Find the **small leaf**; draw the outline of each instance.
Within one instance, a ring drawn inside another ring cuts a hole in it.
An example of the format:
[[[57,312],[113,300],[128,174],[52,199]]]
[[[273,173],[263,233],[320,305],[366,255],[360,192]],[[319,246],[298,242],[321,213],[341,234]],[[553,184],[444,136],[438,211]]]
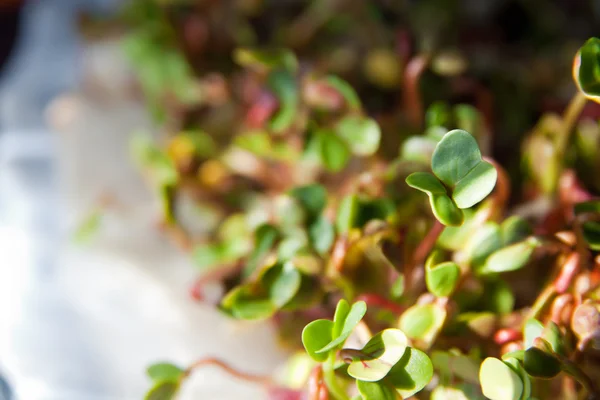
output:
[[[445,194],[447,193],[446,189],[440,181],[436,177],[429,173],[425,172],[416,172],[411,174],[406,178],[406,182],[409,186],[431,195],[438,194]]]
[[[487,195],[491,193],[496,183],[497,177],[497,172],[494,166],[486,161],[482,161],[470,171],[456,184],[452,196],[457,206],[462,209],[469,208],[483,200]]]
[[[528,374],[534,377],[545,379],[550,379],[561,373],[561,362],[554,356],[534,346],[525,351],[524,360],[524,367]]]
[[[352,305],[349,312],[344,320],[343,326],[341,332],[338,337],[333,337],[333,340],[328,344],[319,350],[318,349],[318,353],[324,353],[329,351],[342,345],[348,337],[349,337],[353,330],[363,317],[365,315],[367,308],[365,301],[358,301]],[[338,330],[336,326],[336,332]],[[336,325],[338,324],[336,321]]]
[[[433,337],[435,337],[444,323],[446,316],[446,312],[442,309],[434,304],[427,304],[423,305],[414,305],[405,311],[400,318],[399,325],[400,329],[411,339],[421,339],[428,343]]]
[[[257,296],[253,294],[247,286],[238,286],[227,293],[227,295],[222,299],[221,304],[224,310],[229,311],[233,317],[240,319],[251,320],[261,320],[271,317],[276,310],[277,309],[270,299],[263,296]]]
[[[336,126],[336,131],[339,136],[344,139],[354,154],[361,156],[366,156],[374,154],[377,150],[379,146],[381,134],[380,128],[376,121],[372,119],[354,115],[350,115],[342,119]]]
[[[350,376],[362,381],[373,382],[378,381],[384,378],[392,368],[402,357],[407,348],[408,341],[405,334],[401,331],[397,329],[386,329],[371,338],[361,351],[365,358],[353,360],[349,366],[347,371]]]
[[[237,146],[256,155],[263,157],[267,156],[269,154],[272,147],[271,138],[267,132],[261,131],[256,132],[250,132],[238,135],[235,137],[234,142]]]
[[[402,144],[400,152],[400,156],[402,160],[420,162],[429,165],[434,151],[438,141],[429,137],[417,136],[413,136],[406,139]]]
[[[173,400],[179,389],[179,383],[175,382],[167,381],[162,381],[155,384],[146,394],[144,398],[146,400]]]
[[[279,237],[279,232],[277,228],[269,224],[263,224],[257,228],[254,234],[254,249],[248,260],[244,269],[244,276],[248,276],[257,268],[259,264],[272,248]]]
[[[359,392],[364,400],[396,400],[397,396],[393,388],[383,382],[370,382],[359,380],[357,380],[356,384]]]
[[[338,207],[336,219],[336,226],[338,234],[347,234],[352,228],[356,226],[357,221],[358,217],[360,204],[357,195],[348,195],[342,199]]]
[[[301,282],[301,277],[300,272],[296,269],[292,263],[288,261],[281,266],[276,266],[266,273],[264,278],[265,284],[268,288],[270,301],[277,307],[282,307],[292,299],[299,290]]]
[[[403,399],[407,399],[423,389],[432,379],[434,372],[433,365],[429,357],[423,352],[415,348],[408,347],[401,358],[390,371],[386,378],[387,382],[394,386]]]
[[[502,360],[510,367],[520,376],[523,383],[523,392],[521,396],[521,400],[530,400],[532,387],[531,379],[521,364],[520,360],[516,358],[503,356]]]
[[[319,319],[308,324],[302,331],[302,340],[304,347],[311,358],[318,362],[323,362],[328,358],[328,354],[325,352],[317,352],[330,342],[332,339],[333,322],[329,320]]]
[[[76,243],[81,244],[87,242],[99,231],[101,224],[103,215],[100,210],[93,210],[90,214],[86,216],[76,229],[73,235],[73,238]]]
[[[467,241],[464,250],[468,256],[472,267],[477,270],[485,261],[489,255],[503,247],[502,233],[500,227],[495,222],[487,222],[477,230],[473,234]]]
[[[361,106],[360,100],[356,92],[353,87],[349,83],[338,77],[334,75],[328,75],[325,79],[328,85],[332,87],[338,91],[342,96],[345,100],[347,104],[350,109],[355,111],[360,110]]]
[[[426,124],[429,127],[436,126],[449,127],[451,121],[451,117],[450,108],[447,103],[443,102],[433,102],[428,108],[426,112],[425,118]]]
[[[333,322],[334,324],[332,332],[332,338],[336,338],[342,333],[346,319],[351,309],[350,304],[343,298],[338,301],[334,315]]]
[[[436,147],[432,159],[432,168],[435,175],[445,184],[450,187],[454,187],[462,179],[474,168],[482,161],[480,150],[474,137],[465,131],[456,129],[449,132],[443,137]]]
[[[600,101],[600,38],[592,37],[581,47],[575,58],[573,68],[573,76],[578,87],[587,97],[595,101]]]
[[[328,252],[332,245],[335,239],[335,230],[333,224],[328,220],[324,217],[320,217],[314,222],[309,226],[308,231],[309,237],[313,247],[319,254],[324,255]]]
[[[233,54],[233,58],[236,63],[241,66],[253,68],[259,70],[266,70],[282,68],[292,71],[296,70],[298,66],[298,62],[293,52],[286,49],[276,49],[264,50],[258,49],[236,48]]]
[[[172,381],[177,382],[181,378],[185,371],[179,367],[173,364],[169,363],[157,363],[152,365],[147,368],[147,374],[152,380],[156,382],[165,381]]]
[[[310,219],[314,219],[320,215],[327,203],[327,191],[322,185],[316,184],[312,184],[310,185],[296,187],[290,191],[290,195],[296,199],[306,211]]]
[[[485,309],[498,314],[508,314],[513,311],[513,309],[515,302],[513,291],[510,286],[501,280],[497,279],[489,282],[485,282],[484,287],[484,293]]]
[[[580,215],[582,214],[589,213],[600,214],[600,201],[598,200],[591,200],[589,201],[581,202],[574,205],[574,211],[576,215]]]
[[[319,131],[318,135],[320,147],[320,155],[322,164],[324,165],[326,169],[332,172],[337,172],[344,168],[349,160],[351,155],[347,144],[333,133],[328,131]]]
[[[451,295],[455,288],[460,277],[460,268],[453,262],[446,262],[427,268],[426,269],[426,282],[428,290],[437,297],[446,297]]]
[[[582,224],[583,237],[588,244],[591,249],[595,251],[600,250],[600,223],[595,221],[587,221]]]
[[[530,224],[524,219],[518,216],[511,216],[504,221],[501,225],[501,230],[503,241],[504,246],[510,245],[520,241],[524,239],[533,233]]]
[[[526,240],[506,247],[495,252],[490,256],[487,259],[485,263],[477,272],[478,274],[482,275],[506,272],[517,270],[525,266],[530,259],[535,249],[538,245],[537,241],[530,240]]]
[[[270,127],[274,132],[279,133],[289,129],[292,125],[296,116],[299,101],[297,84],[291,73],[283,70],[278,70],[270,74],[268,80],[268,85],[279,100],[279,109],[271,119],[270,123]]]
[[[494,400],[519,400],[523,392],[524,385],[520,377],[512,368],[502,361],[496,358],[488,357],[481,364],[479,376],[483,394],[489,399]]]
[[[464,220],[464,213],[456,205],[451,198],[444,194],[440,195],[435,195],[430,196],[430,204],[436,219],[446,226],[460,226]]]

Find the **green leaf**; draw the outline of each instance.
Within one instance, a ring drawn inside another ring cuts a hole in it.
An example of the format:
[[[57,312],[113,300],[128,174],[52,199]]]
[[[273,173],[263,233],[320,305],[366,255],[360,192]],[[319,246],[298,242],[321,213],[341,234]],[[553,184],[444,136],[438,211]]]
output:
[[[73,238],[76,243],[81,244],[87,242],[99,231],[101,224],[103,215],[100,210],[93,210],[90,214],[86,216],[76,229],[73,235]]]
[[[357,195],[346,195],[341,201],[338,207],[336,219],[336,226],[338,234],[347,234],[351,229],[355,227],[357,222],[359,211],[360,204]]]
[[[484,295],[485,309],[498,314],[508,314],[513,311],[513,309],[515,302],[515,298],[511,287],[502,280],[495,280],[484,283]]]
[[[447,193],[446,189],[440,181],[436,177],[429,173],[425,172],[416,172],[411,174],[406,178],[406,182],[409,186],[419,190],[428,194],[428,195],[445,194]]]
[[[326,190],[322,185],[316,184],[297,187],[290,191],[290,195],[298,201],[308,214],[310,219],[313,219],[319,216],[325,207],[327,202],[327,194]]]
[[[524,386],[520,376],[508,365],[502,361],[496,358],[488,357],[481,364],[479,376],[483,394],[489,399],[494,400],[519,400],[523,392]]]
[[[320,217],[314,222],[309,226],[308,231],[309,237],[313,247],[319,254],[324,255],[328,252],[332,245],[335,239],[335,230],[333,225],[328,219],[324,217]]]
[[[157,363],[152,365],[147,368],[147,374],[152,380],[156,382],[163,381],[173,381],[178,382],[180,378],[181,378],[185,371],[179,367],[173,364],[169,363]]]
[[[526,240],[506,247],[495,252],[489,256],[482,267],[477,272],[478,274],[483,275],[499,273],[517,270],[525,266],[532,256],[534,250],[538,247],[538,243],[533,240]]]
[[[400,156],[402,160],[420,162],[429,165],[434,151],[438,141],[429,137],[417,136],[413,136],[406,139],[401,145]]]
[[[427,268],[426,269],[426,284],[429,291],[437,297],[447,297],[451,295],[455,288],[460,278],[460,269],[456,263],[452,262],[446,262]]]
[[[488,222],[476,230],[466,243],[465,251],[468,255],[473,268],[478,269],[485,261],[489,255],[503,247],[502,233],[500,228],[495,222]]]
[[[408,340],[403,332],[397,329],[385,329],[374,336],[370,339],[361,351],[364,356],[352,361],[348,367],[347,371],[349,375],[361,381],[374,382],[383,379],[397,362],[401,359],[407,348]]]
[[[475,216],[475,213],[471,210],[464,210],[463,212],[465,216],[464,223],[460,226],[456,227],[450,226],[445,227],[442,233],[438,239],[438,244],[445,249],[455,251],[463,249],[467,241],[474,236],[481,223]]]
[[[432,157],[432,168],[435,175],[445,184],[450,187],[456,186],[468,173],[482,162],[480,150],[474,137],[465,131],[456,129],[449,132],[444,136],[438,144]]]
[[[443,224],[447,226],[460,226],[464,220],[464,214],[461,209],[458,208],[451,198],[444,194],[440,195],[437,194],[430,196],[430,204],[435,217]]]
[[[277,308],[268,297],[261,295],[257,295],[252,292],[248,286],[238,286],[227,293],[221,302],[221,305],[224,310],[229,311],[234,318],[249,320],[261,320],[271,317]]]
[[[304,347],[311,358],[318,362],[324,362],[328,357],[328,353],[317,352],[332,341],[333,322],[329,320],[319,319],[308,324],[302,331],[302,340]]]
[[[351,153],[346,143],[332,132],[324,130],[322,130],[317,133],[319,140],[321,161],[327,170],[333,172],[337,172],[344,168],[350,159]]]
[[[293,124],[297,114],[299,100],[297,83],[291,73],[283,70],[280,70],[270,73],[267,84],[278,99],[279,103],[278,111],[272,117],[269,124],[271,129],[276,133],[280,133],[290,128]]]
[[[532,229],[529,223],[524,219],[518,216],[511,216],[504,221],[501,225],[501,230],[504,247],[510,245],[520,241],[524,239],[533,233]]]
[[[485,161],[482,161],[470,171],[457,183],[452,195],[457,206],[462,209],[469,208],[483,200],[493,189],[496,183],[497,177],[497,171],[493,165]]]
[[[234,143],[239,147],[256,155],[263,157],[267,156],[270,152],[272,147],[271,139],[270,135],[266,132],[262,131],[252,132],[245,133],[238,135],[234,138]]]
[[[600,223],[595,221],[587,221],[582,224],[583,237],[588,244],[591,249],[595,251],[600,250]]]
[[[262,260],[269,252],[280,235],[278,229],[272,225],[268,224],[263,224],[257,228],[254,234],[254,249],[248,260],[244,269],[244,276],[249,276],[258,266]]]
[[[175,382],[167,381],[163,381],[161,382],[157,382],[146,394],[144,398],[146,400],[173,400],[179,389],[179,383]]]
[[[598,200],[591,200],[589,201],[581,202],[574,205],[574,211],[576,215],[580,215],[582,214],[589,213],[600,214],[600,201]]]
[[[524,338],[523,343],[525,349],[528,349],[534,345],[534,340],[542,335],[544,330],[544,326],[541,322],[534,318],[529,318],[525,323],[523,329],[523,334]]]
[[[301,280],[301,274],[292,263],[288,261],[282,265],[275,266],[266,273],[263,280],[269,292],[269,297],[272,303],[277,307],[282,307],[294,297],[300,288]]]
[[[454,111],[456,122],[457,128],[462,129],[468,132],[474,132],[476,137],[480,131],[481,116],[478,110],[474,107],[468,104],[459,104],[454,107]]]
[[[443,102],[433,102],[428,108],[425,115],[425,120],[428,127],[436,126],[449,127],[451,121],[451,117],[450,108],[447,103]]]
[[[350,335],[356,326],[366,313],[367,307],[365,301],[359,301],[354,303],[350,309],[344,320],[341,332],[338,337],[333,337],[332,341],[318,351],[320,353],[325,353],[342,345]],[[336,320],[336,328],[335,330],[337,333],[339,324]]]
[[[467,382],[477,384],[479,383],[479,379],[478,375],[479,371],[479,363],[456,350],[452,350],[448,351],[433,351],[431,357],[435,369],[439,370],[441,375],[447,377],[451,380],[455,375]]]
[[[566,354],[565,345],[565,340],[563,335],[560,329],[557,324],[550,320],[545,327],[542,333],[541,337],[549,343],[552,349],[552,351],[558,354],[564,355]]]
[[[375,120],[355,115],[351,115],[342,119],[336,126],[336,131],[339,136],[344,139],[350,148],[353,154],[361,156],[366,156],[374,154],[377,150],[379,146],[381,135],[380,127]]]
[[[359,392],[364,400],[396,400],[397,396],[393,388],[383,382],[370,382],[359,380],[357,380],[356,384]]]
[[[431,395],[430,400],[473,400],[465,394],[461,389],[452,387],[442,386],[438,386],[432,391]]]
[[[429,357],[423,352],[415,348],[408,347],[399,361],[395,364],[386,377],[386,381],[394,386],[403,399],[407,399],[424,388],[431,380],[434,372],[432,363]]]
[[[536,378],[549,379],[553,378],[561,372],[561,362],[554,356],[534,346],[525,351],[524,360],[524,367],[528,374]]]
[[[581,92],[594,101],[598,101],[600,97],[600,38],[592,37],[581,47],[575,58],[573,69],[573,74],[575,81]]]
[[[403,274],[400,274],[393,283],[390,289],[390,293],[393,299],[398,299],[403,296],[405,289],[405,279]]]
[[[348,106],[352,110],[357,111],[361,109],[361,103],[359,98],[356,92],[352,86],[347,82],[340,78],[334,75],[330,75],[324,78],[327,84],[337,90],[342,96],[345,100]]]
[[[404,312],[400,318],[399,325],[400,329],[411,339],[421,339],[428,342],[434,337],[436,336],[444,323],[446,316],[446,312],[438,306],[434,304],[429,304],[421,305],[417,304],[412,306]]]
[[[343,298],[338,301],[334,315],[333,322],[334,324],[332,332],[332,338],[336,338],[342,333],[346,319],[351,309],[350,304]]]
[[[522,381],[523,385],[523,391],[521,396],[521,400],[530,400],[532,388],[531,380],[529,376],[522,365],[520,360],[516,358],[503,356],[502,360],[517,373],[520,377]]]

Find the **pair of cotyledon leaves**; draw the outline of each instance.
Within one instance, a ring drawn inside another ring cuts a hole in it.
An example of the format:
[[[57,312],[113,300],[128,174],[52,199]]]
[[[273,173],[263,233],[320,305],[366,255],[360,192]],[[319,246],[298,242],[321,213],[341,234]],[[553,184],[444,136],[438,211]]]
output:
[[[465,131],[457,129],[449,132],[438,143],[433,154],[431,163],[433,174],[425,172],[417,172],[408,176],[406,180],[408,185],[424,192],[428,195],[433,212],[437,219],[444,225],[455,226],[461,225],[464,220],[464,214],[462,210],[469,208],[483,200],[494,188],[497,178],[497,172],[494,166],[488,162],[483,160],[475,138]]]
[[[386,329],[372,337],[361,350],[342,350],[349,358],[348,375],[356,379],[359,391],[365,400],[384,400],[388,398],[395,398],[396,392],[405,398],[411,396],[422,389],[431,379],[433,375],[433,366],[428,356],[419,350],[409,347],[407,336],[399,329]],[[351,306],[344,300],[340,300],[335,312],[333,321],[324,319],[313,321],[305,327],[302,333],[302,341],[307,352],[315,361],[323,362],[328,359],[332,351],[339,351],[366,312],[366,303],[359,301]]]

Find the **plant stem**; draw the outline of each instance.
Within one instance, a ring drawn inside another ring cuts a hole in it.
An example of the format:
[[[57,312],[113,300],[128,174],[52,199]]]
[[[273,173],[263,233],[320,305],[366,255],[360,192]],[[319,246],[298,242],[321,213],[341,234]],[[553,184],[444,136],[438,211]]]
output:
[[[240,371],[231,366],[225,362],[219,359],[211,357],[209,357],[197,361],[191,364],[186,370],[182,379],[186,378],[196,369],[209,365],[217,366],[229,374],[241,380],[258,384],[265,386],[268,386],[272,384],[271,378],[267,376],[257,375],[252,374]]]
[[[587,101],[587,99],[584,94],[578,91],[576,95],[572,98],[563,115],[562,127],[561,131],[556,140],[556,147],[561,159],[564,154],[569,141],[570,135]]]
[[[323,378],[326,383],[329,390],[333,396],[337,400],[349,400],[349,398],[345,391],[338,384],[335,374],[334,365],[336,356],[334,351],[330,351],[328,358],[323,365]]]

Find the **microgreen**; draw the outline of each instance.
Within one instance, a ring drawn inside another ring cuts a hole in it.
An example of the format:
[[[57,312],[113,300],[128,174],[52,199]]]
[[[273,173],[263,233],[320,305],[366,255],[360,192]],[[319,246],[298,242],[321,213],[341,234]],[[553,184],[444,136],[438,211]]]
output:
[[[465,131],[457,129],[447,133],[436,146],[431,158],[431,165],[434,175],[424,172],[414,173],[408,176],[406,180],[408,185],[424,192],[429,196],[432,209],[437,219],[445,225],[453,226],[462,225],[464,218],[463,209],[470,208],[484,199],[493,189],[496,182],[497,172],[493,165],[482,160],[480,151],[476,141],[470,134]]]

